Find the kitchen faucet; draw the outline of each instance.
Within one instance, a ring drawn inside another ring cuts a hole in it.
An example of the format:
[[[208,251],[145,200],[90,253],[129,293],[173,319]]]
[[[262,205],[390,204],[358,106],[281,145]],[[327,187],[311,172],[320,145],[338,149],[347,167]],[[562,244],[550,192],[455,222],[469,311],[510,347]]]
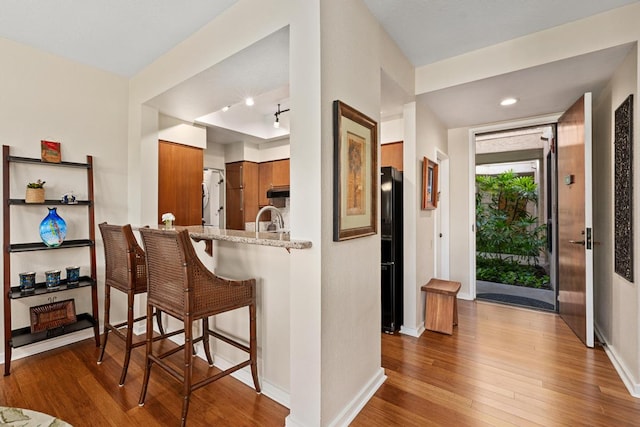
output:
[[[255,231],[258,232],[259,230],[259,220],[262,214],[267,211],[271,211],[275,213],[276,217],[275,222],[279,230],[282,230],[284,227],[284,220],[281,213],[279,209],[273,206],[265,206],[259,210],[256,216],[255,223]]]

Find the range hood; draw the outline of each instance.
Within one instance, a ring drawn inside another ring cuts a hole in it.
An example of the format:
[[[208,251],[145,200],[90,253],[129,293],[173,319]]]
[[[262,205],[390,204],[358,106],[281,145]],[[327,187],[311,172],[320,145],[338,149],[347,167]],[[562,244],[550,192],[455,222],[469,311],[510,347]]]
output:
[[[281,187],[275,187],[268,190],[267,191],[267,198],[271,199],[276,198],[286,198],[290,197],[290,190],[289,186],[283,186]]]

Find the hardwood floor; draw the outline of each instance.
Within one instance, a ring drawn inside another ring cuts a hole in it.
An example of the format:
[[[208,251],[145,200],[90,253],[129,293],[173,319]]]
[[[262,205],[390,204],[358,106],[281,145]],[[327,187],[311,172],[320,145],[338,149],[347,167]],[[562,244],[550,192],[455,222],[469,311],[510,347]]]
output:
[[[452,336],[426,331],[419,339],[400,335],[382,335],[382,360],[388,379],[354,421],[353,426],[502,426],[506,425],[527,426],[640,426],[640,400],[630,396],[602,348],[587,349],[557,315],[481,302],[459,301],[459,325]]]
[[[10,376],[0,378],[0,406],[13,406],[31,409],[57,416],[75,427],[179,426],[182,405],[181,384],[160,369],[152,368],[145,405],[139,408],[138,402],[143,376],[144,347],[133,350],[126,380],[124,387],[118,386],[124,351],[123,341],[110,336],[103,363],[96,365],[99,350],[92,339],[12,362],[12,372]],[[231,426],[283,426],[288,409],[248,387],[232,377],[225,377],[194,392],[191,397],[188,418],[188,427]],[[210,369],[205,361],[194,357],[194,380]],[[180,362],[183,353],[179,352],[173,356]]]
[[[551,314],[480,302],[459,301],[459,324],[452,336],[426,331],[420,338],[382,334],[382,360],[388,379],[354,421],[352,426],[500,426],[509,425],[578,426],[640,426],[640,400],[630,396],[601,347],[591,350],[584,347],[559,317]],[[160,370],[153,369],[145,407],[137,405],[142,380],[143,348],[134,351],[125,386],[118,388],[123,350],[122,341],[115,339],[109,341],[103,365],[96,365],[98,350],[91,339],[13,362],[11,376],[0,378],[0,405],[28,408],[58,416],[76,427],[92,426],[178,426],[181,404],[179,384]],[[229,376],[193,392],[188,419],[189,426],[283,426],[288,410]],[[196,358],[195,371],[202,373],[208,368],[204,361]]]

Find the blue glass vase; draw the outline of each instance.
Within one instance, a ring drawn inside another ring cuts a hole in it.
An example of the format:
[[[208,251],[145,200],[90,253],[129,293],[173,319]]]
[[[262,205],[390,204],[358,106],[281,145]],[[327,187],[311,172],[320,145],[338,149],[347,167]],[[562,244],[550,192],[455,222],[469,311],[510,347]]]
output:
[[[48,208],[49,212],[47,216],[42,221],[39,228],[41,240],[49,247],[56,247],[62,244],[66,235],[67,228],[66,223],[57,213],[57,208]]]

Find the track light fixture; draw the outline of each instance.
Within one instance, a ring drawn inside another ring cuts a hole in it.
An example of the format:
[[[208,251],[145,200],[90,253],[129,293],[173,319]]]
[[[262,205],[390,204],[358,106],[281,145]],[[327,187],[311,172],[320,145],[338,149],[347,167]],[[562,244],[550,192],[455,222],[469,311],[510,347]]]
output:
[[[275,114],[275,120],[273,124],[274,128],[279,128],[280,126],[279,119],[279,115],[282,113],[290,111],[290,109],[286,109],[282,110],[280,108],[280,104],[278,104],[277,110]]]

